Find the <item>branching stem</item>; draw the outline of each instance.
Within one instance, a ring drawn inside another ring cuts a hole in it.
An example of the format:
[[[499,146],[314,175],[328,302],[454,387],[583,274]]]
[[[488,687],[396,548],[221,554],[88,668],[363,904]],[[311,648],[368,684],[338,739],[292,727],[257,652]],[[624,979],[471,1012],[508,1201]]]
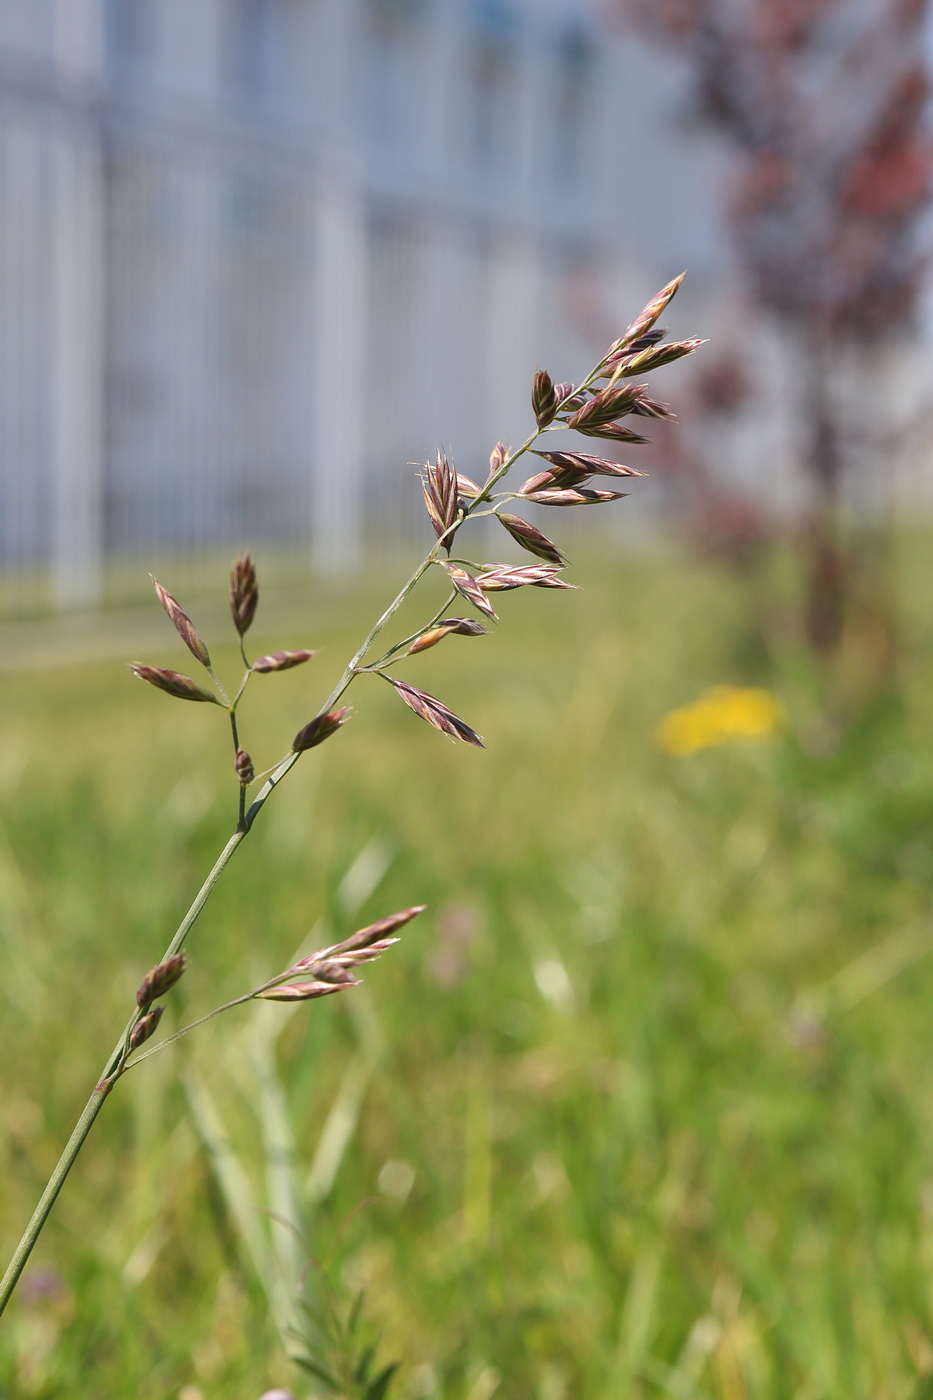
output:
[[[320,710],[321,715],[334,708],[357,674],[367,670],[376,670],[439,621],[456,596],[455,590],[429,624],[394,646],[369,668],[362,665],[371,648],[431,566],[440,560],[440,551],[448,548],[461,525],[474,514],[480,517],[496,513],[494,509],[479,509],[493,501],[492,490],[520,457],[529,451],[542,432],[565,426],[558,421],[545,428],[539,427],[491,474],[478,496],[468,503],[458,518],[438,540],[370,630]],[[0,1316],[4,1311],[66,1179],[111,1089],[127,1068],[131,1034],[142,1013],[138,1009],[133,1012],[74,1129],[0,1283]],[[246,789],[241,784],[238,823],[164,953],[163,962],[180,949],[223,872],[276,787],[292,769],[300,755],[292,751],[273,770],[247,811],[245,807]],[[235,752],[239,747],[235,710],[251,674],[241,633],[240,650],[246,673],[232,704],[212,668],[208,668],[229,713]],[[250,993],[209,1014],[169,1039],[174,1039],[229,1007],[250,1000],[256,993]],[[598,376],[600,364],[577,389],[588,388]]]

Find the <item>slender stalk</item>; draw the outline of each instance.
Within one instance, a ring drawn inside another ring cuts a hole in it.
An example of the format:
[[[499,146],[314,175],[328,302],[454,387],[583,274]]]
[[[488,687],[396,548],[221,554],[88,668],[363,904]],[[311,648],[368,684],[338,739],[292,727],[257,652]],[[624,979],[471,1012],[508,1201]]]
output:
[[[136,1009],[107,1062],[101,1075],[48,1182],[30,1221],[16,1249],[0,1284],[0,1315],[2,1315],[61,1189],[111,1089],[119,1076],[129,1051],[129,1036],[141,1014]],[[231,836],[176,932],[162,960],[179,951],[220,876],[249,829],[244,829]]]
[[[2,1315],[71,1168],[87,1137],[109,1091],[110,1085],[101,1083],[94,1090],[49,1180],[31,1219],[16,1249],[0,1284],[0,1315]]]
[[[457,596],[457,589],[452,589],[442,606],[436,612],[430,621],[416,631],[392,646],[375,662],[366,667],[357,668],[361,671],[373,671],[389,663],[392,658],[403,659],[397,654],[403,651],[413,642],[438,623]]]
[[[221,1005],[173,1033],[127,1063],[124,1068],[124,1072],[134,1069],[145,1060],[160,1052],[192,1031],[211,1021],[221,1014],[257,998],[261,988],[252,991]],[[272,981],[266,986],[274,986],[276,981]],[[285,981],[283,976],[279,981]]]

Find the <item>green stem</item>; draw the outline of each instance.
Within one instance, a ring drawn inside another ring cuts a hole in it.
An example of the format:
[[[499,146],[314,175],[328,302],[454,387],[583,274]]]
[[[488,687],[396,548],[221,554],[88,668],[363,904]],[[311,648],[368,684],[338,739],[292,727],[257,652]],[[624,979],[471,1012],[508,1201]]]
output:
[[[393,646],[376,661],[369,666],[359,669],[370,671],[389,663],[392,658],[399,660],[404,659],[397,655],[413,642],[437,624],[458,596],[456,589],[452,589],[444,603],[428,623]]]
[[[2,1315],[61,1189],[86,1139],[107,1096],[123,1069],[128,1053],[129,1036],[141,1013],[136,1009],[107,1062],[102,1073],[48,1182],[40,1200],[0,1283],[0,1315]],[[247,832],[245,828],[231,836],[180,925],[161,961],[179,951],[220,876]]]
[[[94,1090],[49,1180],[27,1228],[16,1249],[0,1284],[0,1315],[2,1315],[71,1168],[87,1137],[110,1089],[111,1085],[102,1081]]]

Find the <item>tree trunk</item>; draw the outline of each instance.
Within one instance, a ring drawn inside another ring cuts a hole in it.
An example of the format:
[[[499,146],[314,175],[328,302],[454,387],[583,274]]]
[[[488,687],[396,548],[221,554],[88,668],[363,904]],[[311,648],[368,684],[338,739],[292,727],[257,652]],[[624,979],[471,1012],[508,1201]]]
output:
[[[812,501],[805,545],[805,576],[804,623],[807,640],[815,652],[828,657],[835,653],[841,640],[848,592],[847,561],[840,541],[839,504],[842,464],[838,425],[829,389],[826,349],[819,347],[810,354],[810,374],[806,411],[807,450],[806,467],[811,486]]]

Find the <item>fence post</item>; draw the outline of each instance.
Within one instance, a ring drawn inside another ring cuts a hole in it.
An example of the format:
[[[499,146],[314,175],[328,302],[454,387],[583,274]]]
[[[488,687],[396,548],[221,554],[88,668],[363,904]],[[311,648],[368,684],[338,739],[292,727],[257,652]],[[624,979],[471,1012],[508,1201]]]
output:
[[[103,150],[95,108],[100,92],[101,41],[99,0],[56,0],[56,55],[62,93],[68,100],[64,117],[51,131],[50,258],[50,346],[49,369],[51,482],[51,573],[54,602],[61,607],[91,606],[100,600],[102,581],[103,518],[105,235]]]

